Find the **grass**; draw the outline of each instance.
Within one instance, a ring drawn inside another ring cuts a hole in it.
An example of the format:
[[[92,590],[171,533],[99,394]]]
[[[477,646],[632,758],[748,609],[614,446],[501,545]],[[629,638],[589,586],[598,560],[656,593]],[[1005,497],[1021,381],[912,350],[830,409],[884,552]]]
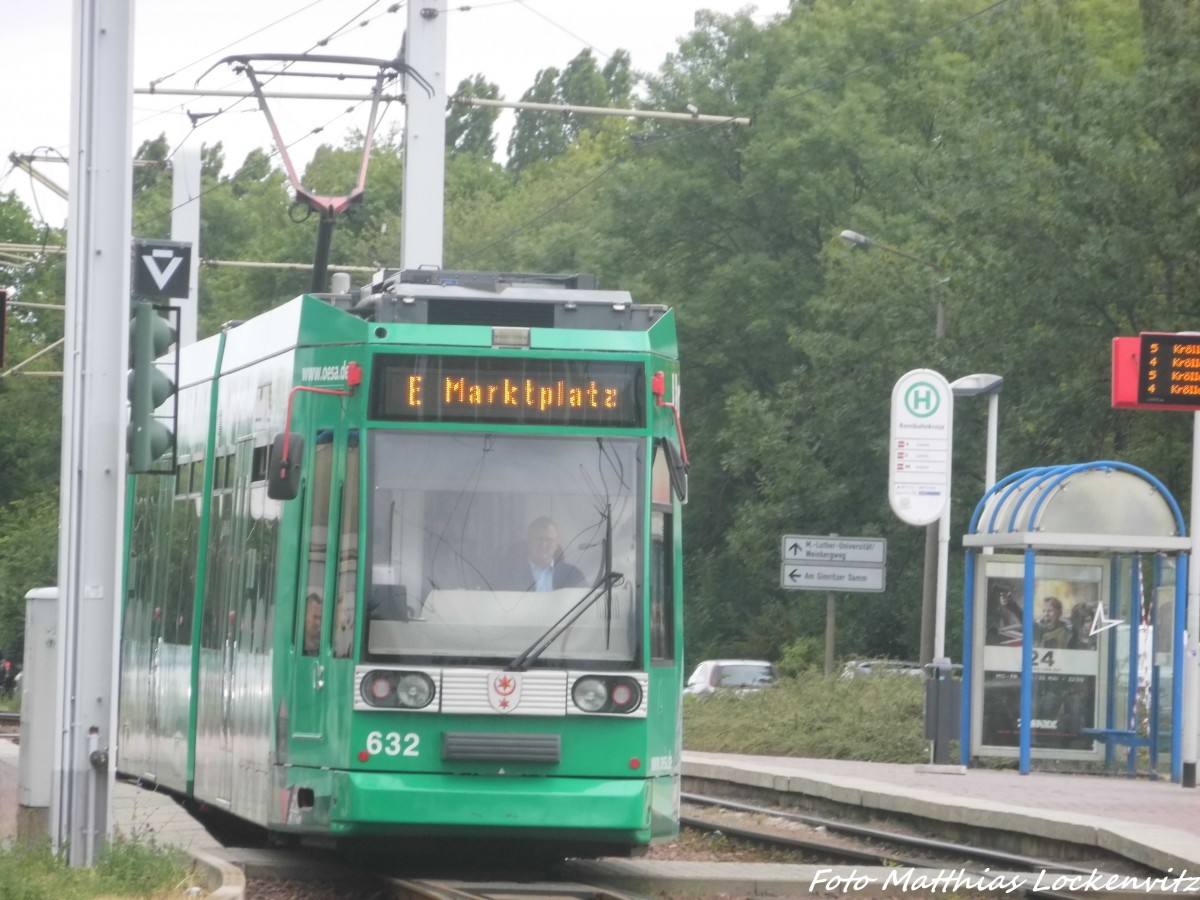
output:
[[[0,850],[0,900],[97,900],[101,898],[147,898],[151,900],[171,900],[188,896],[187,890],[196,882],[189,858],[180,851],[150,844],[118,840],[99,854],[94,867],[70,867],[47,846],[36,849],[14,846]]]
[[[898,763],[920,763],[928,760],[928,745],[923,736],[924,679],[887,675],[849,679],[807,675],[784,680],[770,689],[740,695],[727,693],[685,698],[683,743],[686,750]]]

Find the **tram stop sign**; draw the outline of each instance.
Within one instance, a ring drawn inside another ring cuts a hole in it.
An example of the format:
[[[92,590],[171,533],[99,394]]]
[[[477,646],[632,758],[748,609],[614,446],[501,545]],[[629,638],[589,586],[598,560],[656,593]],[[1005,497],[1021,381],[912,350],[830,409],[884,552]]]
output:
[[[889,473],[889,502],[894,513],[904,522],[914,525],[927,525],[939,519],[950,496],[953,408],[953,393],[948,382],[941,374],[929,369],[917,369],[909,372],[899,379],[892,391]]]

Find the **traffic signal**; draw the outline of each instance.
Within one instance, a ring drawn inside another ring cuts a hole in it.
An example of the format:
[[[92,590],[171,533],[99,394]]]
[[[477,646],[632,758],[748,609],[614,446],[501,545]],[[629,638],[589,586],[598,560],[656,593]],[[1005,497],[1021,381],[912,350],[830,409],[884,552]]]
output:
[[[163,416],[156,415],[157,410],[174,397],[178,378],[177,365],[178,353],[170,378],[157,361],[177,340],[178,330],[159,311],[170,314],[173,310],[168,307],[158,307],[146,301],[133,300],[130,330],[130,370],[128,378],[128,395],[130,402],[130,421],[127,432],[130,471],[140,473],[159,471],[153,464],[174,447],[176,412]],[[174,469],[173,461],[161,472],[170,473]]]

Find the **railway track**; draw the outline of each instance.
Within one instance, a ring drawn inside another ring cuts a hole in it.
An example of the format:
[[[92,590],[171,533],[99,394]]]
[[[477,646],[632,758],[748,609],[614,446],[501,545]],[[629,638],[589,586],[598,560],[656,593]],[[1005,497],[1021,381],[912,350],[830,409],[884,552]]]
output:
[[[745,828],[686,815],[680,818],[682,824],[702,830],[718,829],[727,834],[830,857],[841,856],[843,862],[922,867],[933,865],[960,864],[964,860],[982,862],[1025,870],[1051,870],[1082,873],[1091,872],[1091,868],[1066,865],[1056,861],[930,838],[815,816],[794,813],[701,795],[683,794],[684,802],[696,806],[718,808],[771,817],[817,829],[826,835],[841,835],[861,843],[839,843],[819,836],[807,837],[790,837],[763,829]],[[905,855],[899,850],[905,850],[915,855]]]
[[[0,735],[7,736],[14,736],[18,734],[20,725],[20,713],[4,711],[0,713]]]
[[[538,883],[448,881],[387,879],[394,900],[641,900],[638,896],[603,887],[573,883],[542,882]]]
[[[729,810],[806,826],[814,830],[802,836],[791,836],[767,828],[738,825],[726,819],[710,819],[686,813],[680,817],[683,826],[703,831],[714,831],[770,847],[791,850],[809,860],[817,859],[822,864],[845,864],[946,872],[948,880],[956,879],[965,886],[992,883],[994,888],[982,891],[978,896],[1005,894],[1062,900],[1076,900],[1085,894],[1053,889],[1052,885],[1070,886],[1077,891],[1088,890],[1089,879],[1125,878],[1146,879],[1165,875],[1117,860],[1113,869],[1099,870],[1096,865],[1083,866],[889,830],[688,793],[681,795],[685,805]],[[1143,896],[1156,896],[1151,892],[1142,890]],[[975,896],[969,892],[958,896]]]
[[[1097,900],[1102,896],[1139,897],[1144,900],[1165,894],[1144,889],[1108,893],[1085,887],[1098,871],[1145,880],[1159,874],[1107,862],[1080,864],[1080,857],[1064,861],[1007,852],[978,845],[931,838],[889,829],[689,793],[684,795],[683,825],[690,830],[714,832],[761,846],[786,849],[790,857],[771,861],[797,863],[796,883],[808,885],[807,896],[952,896],[968,900],[1008,897],[1037,897],[1046,900]],[[417,871],[394,868],[394,859],[375,868],[362,859],[347,868],[331,859],[328,871],[316,879],[339,885],[327,895],[311,894],[299,880],[295,887],[250,895],[282,900],[289,897],[329,900],[409,900],[628,900],[648,896],[721,897],[728,873],[664,873],[662,881],[650,871],[642,871],[631,880],[630,873],[593,867],[480,866],[481,861],[438,864],[426,859]],[[742,864],[738,876],[756,882],[756,863],[747,858],[745,849],[713,846],[711,854],[693,838],[679,859],[701,863],[721,861],[722,857]],[[278,867],[276,878],[296,878],[294,861]],[[372,882],[359,892],[350,887],[365,876]],[[680,878],[688,879],[687,888],[678,887]],[[718,878],[709,891],[706,878]]]

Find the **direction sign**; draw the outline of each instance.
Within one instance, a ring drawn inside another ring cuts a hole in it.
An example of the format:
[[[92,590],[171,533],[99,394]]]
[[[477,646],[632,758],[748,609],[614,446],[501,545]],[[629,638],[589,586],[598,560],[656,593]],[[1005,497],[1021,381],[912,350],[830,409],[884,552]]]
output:
[[[881,566],[847,566],[783,563],[781,573],[781,587],[788,589],[833,592],[859,591],[882,592],[885,586],[885,568]]]
[[[786,589],[834,592],[845,591],[884,591],[886,551],[886,539],[808,535],[784,535],[781,544],[782,567],[781,574],[781,586]]]
[[[939,519],[950,495],[953,405],[953,393],[945,378],[934,370],[918,369],[909,372],[899,379],[892,391],[889,475],[889,502],[896,515],[908,524],[927,525]]]
[[[782,539],[781,557],[784,563],[833,564],[841,566],[882,566],[886,559],[886,539],[874,538],[857,538],[830,536],[785,535]]]

